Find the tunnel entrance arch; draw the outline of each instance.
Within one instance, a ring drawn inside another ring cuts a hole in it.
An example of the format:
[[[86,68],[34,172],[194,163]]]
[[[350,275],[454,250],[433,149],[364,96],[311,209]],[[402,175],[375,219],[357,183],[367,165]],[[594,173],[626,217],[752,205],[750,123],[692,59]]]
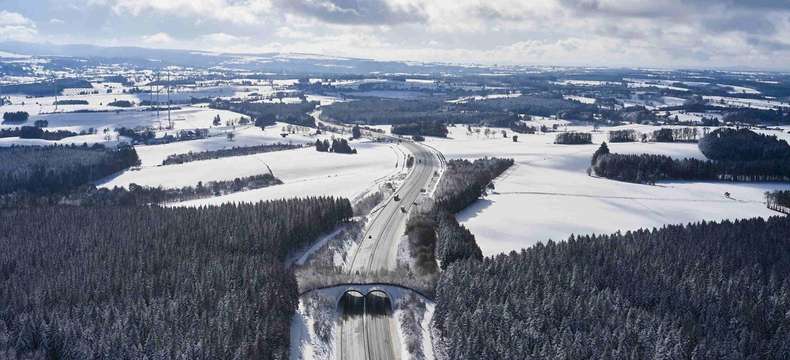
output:
[[[337,304],[338,309],[344,318],[355,316],[360,316],[364,315],[365,307],[365,294],[355,289],[348,289],[340,297]]]
[[[392,312],[392,303],[389,295],[384,291],[379,289],[375,289],[370,291],[366,294],[364,299],[365,303],[365,310],[368,315],[373,316],[389,316]]]

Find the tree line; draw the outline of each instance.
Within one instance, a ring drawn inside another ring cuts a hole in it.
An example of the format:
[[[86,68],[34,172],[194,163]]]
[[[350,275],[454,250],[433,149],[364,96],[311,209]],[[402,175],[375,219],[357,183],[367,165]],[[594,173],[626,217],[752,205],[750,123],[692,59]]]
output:
[[[649,139],[656,142],[698,142],[698,132],[696,128],[688,127],[683,128],[663,128],[653,131]]]
[[[189,162],[222,158],[227,157],[241,156],[278,151],[294,149],[303,147],[301,145],[287,144],[278,144],[268,144],[240,147],[234,147],[227,149],[210,150],[199,152],[192,152],[180,154],[174,154],[168,155],[161,165],[166,165],[181,164]]]
[[[757,124],[790,124],[790,112],[779,110],[769,110],[745,108],[740,108],[738,109],[727,112],[723,118],[723,121],[727,123],[746,124],[756,125]]]
[[[637,183],[654,184],[658,181],[667,180],[737,181],[754,182],[790,182],[790,162],[779,160],[725,161],[700,160],[691,158],[675,159],[665,155],[645,154],[624,154],[606,153],[598,155],[592,165],[592,169],[596,175],[615,180]]]
[[[634,142],[640,141],[645,142],[651,141],[658,142],[697,142],[699,139],[699,133],[697,129],[692,127],[687,127],[683,128],[663,128],[655,130],[649,133],[640,133],[633,129],[611,130],[608,134],[608,139],[611,143]]]
[[[228,180],[199,182],[194,186],[185,186],[177,188],[169,188],[142,186],[132,183],[128,187],[98,188],[93,185],[83,185],[71,191],[41,194],[33,193],[26,191],[19,191],[8,194],[0,195],[0,209],[57,205],[84,206],[135,206],[160,205],[225,195],[282,184],[282,181],[271,174],[267,173]]]
[[[609,131],[608,135],[608,139],[610,143],[614,143],[633,142],[639,141],[639,135],[636,130],[630,129],[625,129],[621,130],[615,130]]]
[[[90,146],[62,145],[40,147],[16,146],[0,148],[0,183],[0,194],[6,194],[18,191],[25,191],[37,194],[64,192],[86,183],[98,180],[114,173],[139,164],[139,159],[133,147],[123,146],[116,148],[107,148],[98,144]]]
[[[516,118],[512,112],[499,108],[476,108],[477,104],[465,103],[447,103],[447,98],[439,96],[416,99],[392,99],[369,97],[362,97],[349,102],[338,102],[322,108],[322,116],[333,121],[348,123],[356,123],[360,122],[368,125],[431,123],[454,124],[458,123],[469,124],[487,124],[491,126],[497,126],[508,127]]]
[[[468,259],[483,260],[482,252],[476,242],[475,236],[464,226],[459,224],[454,214],[444,210],[439,210],[436,215],[436,236],[438,240],[436,247],[436,256],[440,263],[441,269],[444,270],[451,264],[457,261]]]
[[[87,105],[90,103],[86,100],[80,99],[60,99],[62,100],[58,100],[53,103],[55,105]]]
[[[314,101],[290,104],[284,103],[256,103],[244,101],[238,102],[217,99],[211,102],[210,107],[214,109],[218,109],[227,110],[240,113],[249,116],[254,119],[255,125],[262,128],[273,125],[277,122],[282,122],[294,125],[316,128],[315,119],[309,113],[313,111],[319,103]]]
[[[592,134],[588,133],[578,132],[564,132],[562,133],[557,133],[554,144],[568,144],[573,145],[588,144],[592,144]]]
[[[435,201],[438,206],[452,213],[459,212],[476,201],[482,195],[486,193],[486,189],[491,185],[493,180],[514,164],[514,159],[490,158],[481,158],[472,162],[462,159],[448,160],[446,168],[437,186]]]
[[[711,132],[702,138],[698,145],[701,152],[708,158],[714,160],[744,161],[786,159],[790,162],[790,145],[784,140],[779,139],[774,136],[770,136],[756,133],[748,129],[742,128],[738,129],[726,128],[721,128]]]
[[[27,121],[29,117],[28,113],[24,111],[18,111],[14,112],[5,112],[3,115],[3,124],[10,123],[23,123]]]
[[[24,139],[40,139],[53,141],[57,141],[66,138],[81,135],[75,132],[66,130],[46,131],[37,126],[23,126],[21,127],[0,129],[0,138],[17,137]]]
[[[772,181],[785,182],[790,181],[790,144],[775,137],[755,133],[747,129],[720,128],[703,136],[698,145],[700,151],[711,160],[687,159],[674,159],[668,156],[647,154],[635,155],[611,154],[605,142],[594,154],[591,162],[592,168],[597,175],[616,180],[651,184],[661,180],[713,180],[736,181]]]
[[[86,80],[73,78],[64,78],[47,81],[43,81],[31,83],[0,85],[0,94],[23,94],[37,97],[44,96],[51,96],[60,95],[65,88],[78,88],[91,89],[93,88],[90,82]]]
[[[490,158],[484,158],[470,162],[466,160],[450,160],[437,186],[435,197],[436,210],[434,216],[437,227],[437,237],[436,254],[443,270],[453,262],[464,259],[482,259],[482,252],[477,244],[473,234],[464,226],[459,224],[455,217],[455,213],[459,212],[472,204],[494,187],[492,181],[503,173],[514,164],[514,159]]]
[[[483,158],[471,162],[467,160],[450,160],[438,184],[433,203],[412,213],[407,223],[406,232],[412,254],[416,260],[417,270],[423,273],[435,273],[437,258],[443,269],[453,262],[463,259],[482,259],[482,253],[470,231],[458,223],[454,214],[462,210],[476,201],[485,194],[488,189],[493,187],[492,180],[499,176],[515,162],[511,159]]]
[[[316,140],[315,145],[316,151],[321,152],[328,152],[348,154],[356,154],[357,150],[351,147],[346,139],[339,138],[333,138],[331,143],[327,140]]]
[[[193,208],[127,207],[72,207],[50,206],[0,211],[0,304],[0,358],[101,359],[179,358],[202,359],[284,359],[288,357],[291,318],[298,305],[298,289],[293,273],[282,264],[287,253],[308,245],[317,237],[352,216],[349,200],[321,197]]]
[[[525,122],[518,121],[513,123],[510,128],[512,131],[523,134],[534,134],[537,132],[537,128],[534,126],[529,126],[524,123]]]
[[[116,101],[109,102],[108,101],[107,106],[118,107],[126,108],[133,107],[134,103],[128,100],[114,100]]]
[[[790,214],[790,191],[787,190],[783,191],[775,191],[766,193],[766,203],[768,208],[787,214]]]
[[[445,124],[439,121],[420,121],[418,122],[396,124],[392,125],[391,133],[401,135],[423,136],[446,137],[448,133],[448,130]]]
[[[790,309],[790,243],[790,217],[774,217],[767,220],[761,218],[719,223],[705,222],[603,235],[571,236],[567,241],[540,243],[527,249],[477,261],[457,261],[441,274],[436,291],[436,308],[433,320],[449,359],[787,359],[790,355],[790,321],[786,315]]]

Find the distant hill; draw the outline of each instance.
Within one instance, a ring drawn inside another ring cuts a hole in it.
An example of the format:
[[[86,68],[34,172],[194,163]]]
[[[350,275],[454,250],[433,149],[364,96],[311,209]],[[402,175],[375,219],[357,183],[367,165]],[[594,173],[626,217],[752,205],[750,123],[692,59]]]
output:
[[[381,73],[457,73],[480,72],[482,68],[432,63],[421,63],[324,56],[311,54],[289,54],[275,53],[253,54],[230,54],[188,50],[158,49],[135,47],[108,47],[79,44],[62,45],[39,43],[11,42],[0,42],[0,52],[47,58],[81,58],[95,64],[121,63],[155,68],[173,65],[196,67],[216,67],[265,72],[295,74],[356,74]]]

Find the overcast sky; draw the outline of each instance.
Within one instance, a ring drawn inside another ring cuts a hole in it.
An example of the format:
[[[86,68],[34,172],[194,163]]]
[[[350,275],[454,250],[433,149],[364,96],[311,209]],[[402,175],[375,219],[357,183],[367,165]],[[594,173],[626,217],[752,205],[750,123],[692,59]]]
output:
[[[645,67],[724,67],[790,70],[790,0],[438,0],[432,1],[410,0],[0,0],[0,39],[60,43],[80,43],[192,49],[228,52],[295,52],[380,59],[495,64],[624,66]]]

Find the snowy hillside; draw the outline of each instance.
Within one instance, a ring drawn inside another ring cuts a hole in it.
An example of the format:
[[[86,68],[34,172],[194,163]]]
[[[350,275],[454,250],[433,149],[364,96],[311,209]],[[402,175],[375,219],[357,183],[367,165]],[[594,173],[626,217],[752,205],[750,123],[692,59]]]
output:
[[[764,192],[773,189],[790,189],[790,185],[780,184],[673,182],[652,186],[619,182],[589,176],[586,171],[593,153],[606,137],[604,132],[594,135],[593,145],[553,145],[555,134],[520,135],[517,143],[499,136],[486,137],[467,133],[466,127],[450,127],[450,139],[428,138],[427,143],[442,151],[448,159],[457,158],[473,159],[488,156],[515,158],[517,164],[495,181],[496,191],[458,214],[458,219],[474,233],[485,256],[528,247],[538,242],[565,240],[570,234],[609,233],[617,231],[696,221],[770,216],[777,214],[765,208]],[[704,158],[695,144],[663,143],[623,143],[610,145],[611,152],[620,153],[651,153],[682,157]],[[724,192],[732,193],[732,199],[724,198]]]

